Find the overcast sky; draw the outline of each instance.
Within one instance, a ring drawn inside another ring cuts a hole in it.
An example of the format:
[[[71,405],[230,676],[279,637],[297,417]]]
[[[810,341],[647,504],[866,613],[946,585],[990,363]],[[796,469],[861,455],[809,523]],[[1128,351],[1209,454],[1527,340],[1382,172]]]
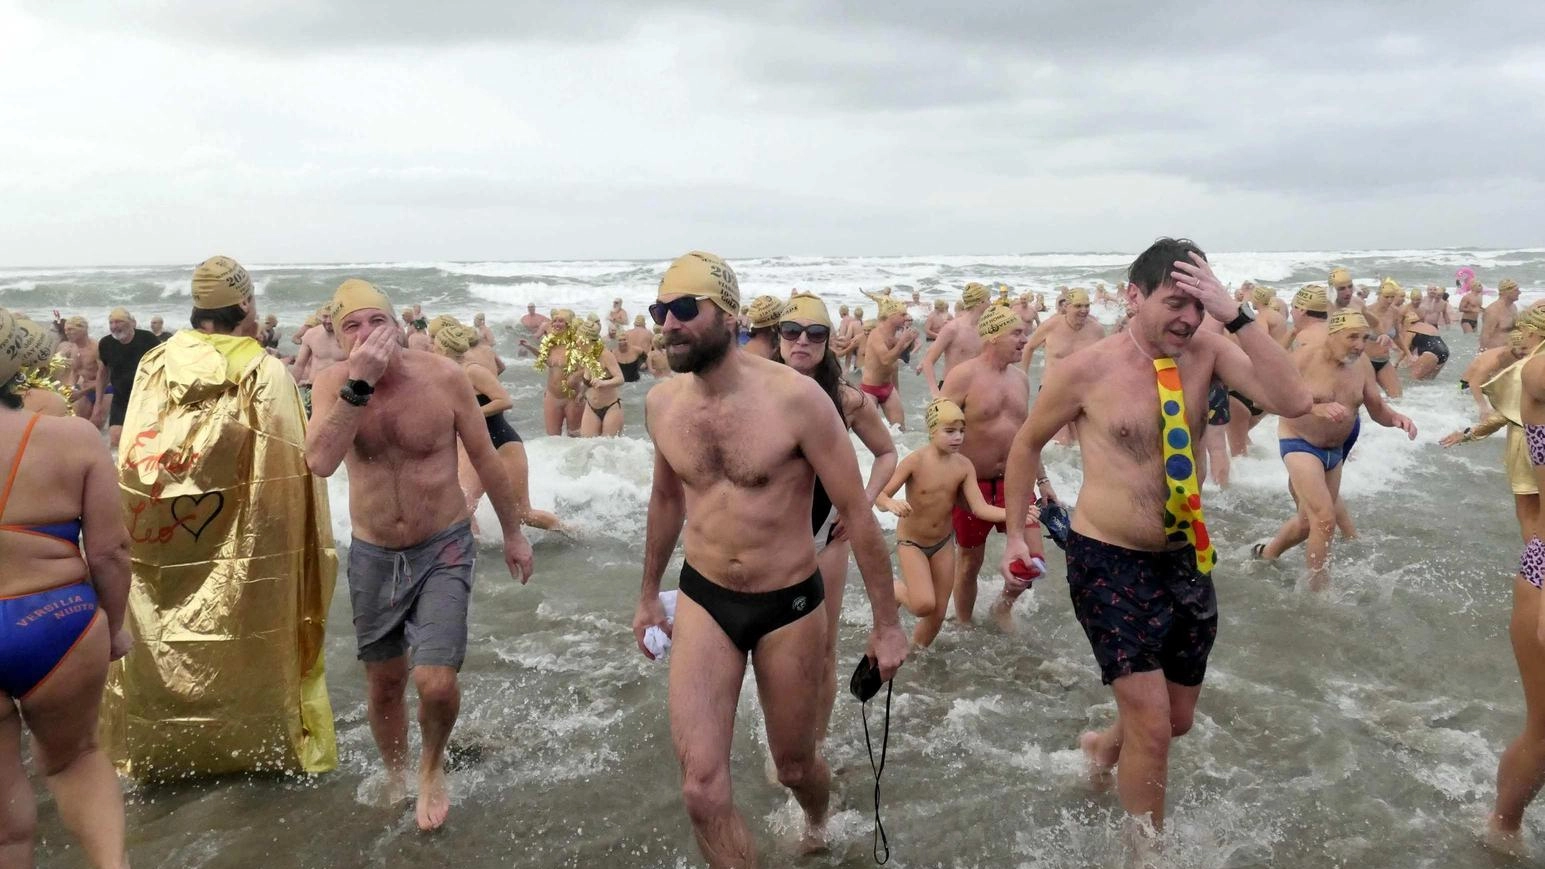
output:
[[[0,265],[190,262],[219,249],[251,262],[668,257],[694,247],[730,255],[996,253],[1138,249],[1158,234],[1189,234],[1210,250],[1539,246],[1545,237],[1545,2],[1050,2],[539,0],[0,0]]]

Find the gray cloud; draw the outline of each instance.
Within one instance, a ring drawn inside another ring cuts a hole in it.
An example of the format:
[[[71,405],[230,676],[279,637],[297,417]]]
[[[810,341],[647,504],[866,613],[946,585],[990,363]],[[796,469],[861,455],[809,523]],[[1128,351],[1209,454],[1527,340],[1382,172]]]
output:
[[[522,0],[425,4],[418,0],[126,4],[95,0],[22,0],[17,7],[56,31],[28,68],[60,49],[60,97],[0,83],[12,117],[0,134],[0,237],[0,258],[28,257],[32,230],[102,229],[131,253],[170,233],[248,232],[279,260],[295,247],[337,257],[637,254],[724,239],[719,247],[756,253],[1109,249],[1128,236],[1152,236],[1150,210],[1182,213],[1238,246],[1402,243],[1412,233],[1485,242],[1486,214],[1446,208],[1451,197],[1539,190],[1545,182],[1545,153],[1532,146],[1545,132],[1545,4],[1396,2],[1078,3],[1067,0],[941,4],[919,0],[868,3],[647,0],[553,4]],[[1529,242],[1545,206],[1511,197],[1497,243]],[[57,33],[121,50],[96,83]],[[1342,223],[1305,224],[1329,202],[1353,206]],[[60,101],[109,117],[98,126],[61,118]],[[1244,221],[1213,216],[1231,209],[1281,217]],[[217,200],[264,227],[253,230],[210,203]],[[1398,201],[1405,214],[1381,216],[1378,205]]]

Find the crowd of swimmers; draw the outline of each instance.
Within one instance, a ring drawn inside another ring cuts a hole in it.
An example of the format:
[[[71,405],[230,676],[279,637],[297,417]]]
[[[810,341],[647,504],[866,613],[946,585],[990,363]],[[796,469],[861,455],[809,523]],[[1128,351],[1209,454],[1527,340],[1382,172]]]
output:
[[[1433,380],[1450,359],[1444,331],[1478,332],[1480,350],[1459,384],[1476,403],[1477,424],[1442,440],[1449,447],[1509,428],[1507,464],[1525,548],[1514,589],[1513,645],[1526,693],[1527,727],[1502,756],[1488,841],[1517,850],[1523,811],[1545,780],[1545,610],[1537,601],[1545,568],[1538,489],[1545,457],[1545,306],[1517,310],[1517,282],[1500,280],[1494,302],[1471,269],[1456,274],[1454,290],[1404,288],[1391,278],[1358,281],[1343,267],[1283,299],[1262,282],[1226,289],[1194,242],[1163,238],[1136,257],[1119,287],[1058,288],[1054,298],[970,282],[955,301],[868,291],[875,317],[804,292],[742,300],[735,270],[717,255],[692,251],[668,266],[646,315],[629,316],[620,298],[601,316],[530,306],[518,322],[518,348],[545,377],[541,413],[546,435],[611,436],[623,430],[622,385],[651,375],[642,420],[655,449],[639,595],[631,624],[642,655],[670,657],[669,716],[686,814],[705,861],[716,867],[759,865],[751,834],[732,797],[731,736],[746,667],[755,671],[772,767],[804,811],[803,850],[826,848],[831,785],[823,750],[838,684],[838,623],[850,566],[856,562],[873,621],[863,654],[886,681],[954,619],[971,624],[989,535],[1005,535],[990,619],[1009,629],[1016,601],[1047,571],[1047,533],[1063,551],[1072,606],[1117,709],[1110,726],[1078,737],[1093,782],[1114,786],[1136,853],[1155,847],[1164,824],[1170,742],[1190,730],[1220,619],[1211,574],[1218,557],[1201,497],[1207,482],[1226,487],[1230,460],[1249,451],[1254,426],[1274,414],[1291,503],[1279,531],[1250,551],[1271,561],[1303,543],[1308,590],[1330,587],[1332,542],[1356,535],[1339,486],[1364,418],[1417,437],[1413,422],[1394,409],[1406,380]],[[351,278],[292,337],[299,351],[283,362],[306,406],[305,466],[319,477],[348,466],[353,534],[347,572],[370,723],[395,798],[408,792],[406,685],[412,680],[420,700],[417,823],[435,830],[450,813],[443,755],[457,715],[472,573],[470,511],[486,492],[499,518],[509,572],[524,583],[536,567],[521,524],[562,530],[558,517],[530,508],[524,447],[503,414],[513,407],[495,337],[480,314],[471,325],[394,305],[379,287]],[[0,458],[10,468],[0,507],[0,556],[31,561],[36,574],[0,579],[0,608],[69,613],[70,629],[19,651],[17,630],[0,622],[0,800],[0,865],[31,865],[31,797],[20,774],[20,719],[25,718],[61,815],[98,866],[124,866],[122,798],[79,710],[134,639],[123,614],[129,567],[116,509],[112,459],[96,431],[122,422],[139,360],[168,336],[115,309],[100,343],[77,317],[45,327],[0,309]],[[193,329],[250,338],[274,354],[281,341],[274,317],[260,325],[248,277],[223,256],[196,271]],[[1080,449],[1084,476],[1070,517],[1042,462],[1051,441]],[[906,407],[922,405],[926,444],[897,460]],[[660,587],[679,542],[685,553],[674,597]],[[903,398],[900,365],[920,374],[928,395]],[[892,553],[874,511],[898,516]],[[1094,305],[1120,308],[1110,330],[1090,313]],[[1046,360],[1035,390],[1030,373],[1039,350]],[[46,535],[79,547],[46,552]],[[414,427],[391,422],[411,407]],[[861,469],[854,436],[871,456]],[[32,675],[12,676],[13,655]]]

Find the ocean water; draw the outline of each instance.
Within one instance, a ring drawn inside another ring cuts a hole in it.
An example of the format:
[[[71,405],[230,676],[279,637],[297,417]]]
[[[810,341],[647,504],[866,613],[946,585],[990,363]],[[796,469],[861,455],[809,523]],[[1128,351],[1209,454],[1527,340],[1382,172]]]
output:
[[[1166,865],[1189,867],[1488,867],[1502,865],[1477,843],[1491,798],[1497,756],[1522,725],[1522,696],[1506,633],[1519,536],[1500,462],[1502,438],[1442,451],[1436,439],[1473,421],[1471,402],[1454,386],[1475,340],[1447,333],[1454,357],[1436,382],[1411,385],[1396,407],[1418,423],[1417,441],[1368,422],[1342,483],[1360,538],[1335,544],[1331,593],[1304,593],[1301,549],[1272,566],[1249,561],[1247,550],[1292,513],[1271,420],[1256,429],[1250,456],[1235,461],[1228,490],[1207,489],[1209,520],[1218,546],[1221,628],[1193,730],[1172,749]],[[387,811],[369,804],[379,780],[341,577],[328,632],[327,662],[342,756],[337,772],[313,778],[237,778],[130,790],[130,855],[138,866],[680,867],[701,865],[682,807],[665,711],[666,668],[638,655],[629,626],[638,587],[652,453],[639,412],[649,381],[624,387],[624,437],[589,441],[540,437],[540,376],[527,364],[513,364],[503,377],[517,403],[511,419],[527,439],[533,501],[577,526],[575,539],[531,531],[538,567],[531,586],[519,587],[501,566],[496,519],[485,503],[461,720],[452,741],[454,801],[448,829],[430,837],[416,832],[410,805]],[[1049,574],[1019,603],[1015,632],[947,623],[936,646],[911,658],[896,682],[883,807],[896,867],[1088,867],[1120,865],[1120,813],[1113,794],[1089,789],[1075,741],[1082,730],[1108,722],[1115,707],[1070,610],[1062,556],[1051,546]],[[254,265],[264,304],[290,326],[345,276],[363,275],[430,313],[487,311],[511,359],[514,333],[499,330],[529,302],[601,311],[618,295],[632,313],[650,299],[664,262]],[[746,296],[796,287],[859,303],[858,287],[907,286],[952,299],[966,280],[1002,281],[1020,290],[1118,279],[1128,254],[1062,254],[1006,257],[790,258],[736,261]],[[869,866],[872,780],[855,701],[839,697],[828,752],[836,771],[831,853],[795,859],[800,814],[782,789],[767,783],[749,684],[738,717],[733,771],[737,800],[769,866]],[[1285,293],[1343,263],[1363,282],[1390,273],[1405,285],[1451,284],[1455,267],[1473,264],[1488,287],[1508,275],[1535,292],[1545,287],[1545,250],[1214,254],[1224,280],[1263,279]],[[0,305],[40,315],[55,307],[101,320],[113,304],[172,319],[187,306],[187,267],[172,269],[0,270]],[[838,648],[843,673],[861,653],[871,616],[855,569],[850,575]],[[86,865],[44,796],[40,836],[42,866]],[[896,435],[903,454],[920,446],[924,384],[908,370],[901,379],[910,430]],[[1075,499],[1082,469],[1077,449],[1051,447],[1048,469],[1063,497]],[[329,481],[339,543],[349,538],[345,479]],[[1001,584],[983,576],[979,619]],[[997,535],[989,541],[988,565],[1002,552]]]

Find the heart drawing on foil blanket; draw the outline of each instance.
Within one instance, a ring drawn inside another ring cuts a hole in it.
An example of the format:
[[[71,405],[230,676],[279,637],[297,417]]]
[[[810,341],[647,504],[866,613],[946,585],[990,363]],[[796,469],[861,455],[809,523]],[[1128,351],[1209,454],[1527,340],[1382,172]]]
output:
[[[223,509],[224,501],[223,494],[219,492],[210,492],[200,495],[179,495],[172,501],[171,512],[174,523],[186,530],[197,540]]]

